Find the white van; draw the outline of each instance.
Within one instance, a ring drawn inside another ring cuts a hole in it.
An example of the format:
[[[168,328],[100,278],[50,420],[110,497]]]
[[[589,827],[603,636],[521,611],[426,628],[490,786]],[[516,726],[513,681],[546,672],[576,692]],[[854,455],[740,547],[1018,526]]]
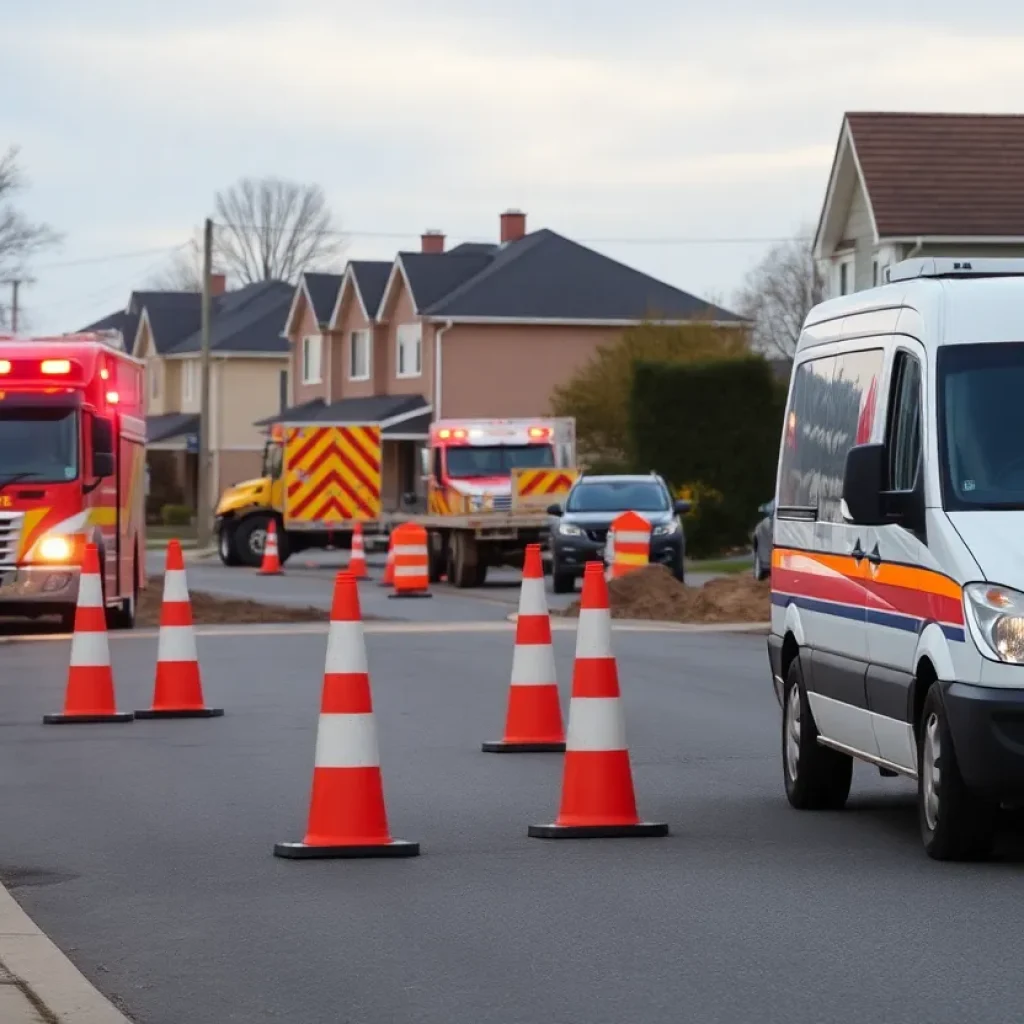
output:
[[[798,345],[786,411],[777,477],[769,650],[774,685],[783,710],[782,755],[787,799],[799,809],[839,809],[849,794],[853,757],[876,765],[883,774],[917,778],[920,825],[926,851],[936,859],[971,859],[990,853],[1000,806],[1024,801],[1024,259],[911,259],[890,268],[888,284],[818,305],[809,314]]]

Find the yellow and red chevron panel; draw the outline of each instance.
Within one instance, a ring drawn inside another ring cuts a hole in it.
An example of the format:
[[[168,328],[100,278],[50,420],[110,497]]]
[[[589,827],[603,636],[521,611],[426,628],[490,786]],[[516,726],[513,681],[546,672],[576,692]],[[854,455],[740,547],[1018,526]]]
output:
[[[511,471],[512,498],[513,507],[545,506],[564,495],[570,490],[578,475],[577,469],[559,468],[545,468],[541,469],[522,468]]]
[[[381,432],[378,426],[352,426],[288,427],[285,439],[285,523],[299,526],[336,525],[351,521],[370,521],[379,519],[381,512]]]

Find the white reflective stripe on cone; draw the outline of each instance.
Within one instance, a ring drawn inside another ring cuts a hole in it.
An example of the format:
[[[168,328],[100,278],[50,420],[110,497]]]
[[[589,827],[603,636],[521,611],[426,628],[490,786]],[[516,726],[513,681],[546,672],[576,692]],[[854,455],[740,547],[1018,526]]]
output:
[[[643,544],[648,543],[651,535],[649,531],[620,531],[615,534],[615,541],[619,544]]]
[[[374,718],[372,713],[360,714],[320,714],[315,755],[315,768],[354,768],[379,767],[379,756]]]
[[[620,698],[573,697],[570,701],[569,720],[566,742],[566,751],[614,751],[626,749],[625,730]]]
[[[358,621],[332,621],[329,626],[328,641],[325,669],[327,673],[368,673],[368,667],[365,646],[363,623]]]
[[[524,578],[521,584],[519,611],[519,615],[547,615],[547,610],[544,579]]]
[[[174,662],[197,661],[197,652],[194,632],[192,626],[161,626],[159,630],[157,660]]]
[[[556,684],[556,674],[553,650],[550,644],[526,645],[518,644],[514,647],[511,677],[511,685],[530,686]]]
[[[100,632],[75,632],[73,639],[70,660],[70,666],[83,667],[110,666],[110,661],[108,639],[106,631]]]
[[[414,576],[419,577],[427,575],[427,566],[425,562],[421,565],[395,565],[394,572],[395,577],[405,577]]]
[[[576,658],[590,658],[611,657],[611,617],[609,609],[581,609],[579,613],[577,633]]]
[[[165,603],[187,603],[189,599],[185,570],[170,570],[165,573],[163,599]]]
[[[87,607],[96,608],[103,607],[102,583],[98,574],[82,574],[80,579],[77,603],[78,607]]]
[[[424,545],[396,545],[393,550],[396,556],[413,557],[419,556],[420,557],[427,558],[427,547]]]

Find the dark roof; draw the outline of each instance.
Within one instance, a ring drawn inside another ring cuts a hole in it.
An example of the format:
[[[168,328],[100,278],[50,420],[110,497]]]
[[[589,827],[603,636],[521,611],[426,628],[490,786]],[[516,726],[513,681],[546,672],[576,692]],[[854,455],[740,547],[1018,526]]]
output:
[[[119,330],[124,341],[125,351],[130,353],[134,344],[140,318],[138,314],[121,310],[107,316],[81,329],[83,332],[109,330]]]
[[[493,243],[479,242],[464,242],[447,251],[449,255],[455,254],[456,255],[477,254],[481,253],[491,255],[495,253],[501,247]]]
[[[307,272],[303,276],[308,296],[312,306],[315,318],[318,324],[327,324],[331,319],[343,277],[339,275],[326,273]]]
[[[353,273],[368,316],[371,320],[376,316],[394,261],[350,261],[349,266]]]
[[[412,435],[427,436],[433,417],[433,413],[427,412],[384,428],[382,433],[385,438],[394,435]]]
[[[346,423],[379,423],[404,414],[409,414],[428,406],[426,399],[418,395],[382,395],[369,397],[343,399],[327,405],[321,398],[285,410],[275,415],[256,422],[255,426],[266,426],[276,423],[329,423],[333,422]],[[393,432],[407,432],[400,429],[405,424],[397,424]],[[409,423],[416,422],[410,418]]]
[[[222,353],[251,353],[286,354],[289,350],[289,341],[281,336],[281,330],[293,297],[293,286],[281,281],[264,281],[248,285],[236,291],[227,292],[214,298],[212,306],[210,351]],[[201,351],[201,335],[197,323],[193,331],[181,338],[168,353],[175,355]]]
[[[197,433],[199,428],[199,415],[180,413],[169,413],[158,415],[146,416],[146,438],[148,443],[156,443],[191,434]]]
[[[202,296],[198,293],[178,292],[174,293],[133,293],[132,306],[136,305],[140,314],[145,310],[151,328],[153,344],[158,354],[165,355],[176,347],[185,338],[200,329]]]
[[[848,113],[846,117],[880,237],[944,236],[1024,236],[1024,115],[995,115],[886,113]]]
[[[518,320],[555,320],[628,321],[648,319],[684,320],[713,318],[717,320],[741,322],[744,318],[629,267],[545,228],[495,250],[493,255],[481,254],[467,257],[421,255],[417,262],[434,260],[439,267],[446,258],[463,267],[475,261],[477,269],[460,277],[453,267],[446,277],[456,286],[438,290],[428,305],[416,299],[421,312],[431,316],[478,317]],[[410,283],[415,293],[417,286],[410,274]],[[439,284],[443,273],[434,271]],[[404,266],[408,255],[402,254]]]
[[[421,313],[469,279],[486,269],[492,261],[492,256],[485,252],[458,252],[434,253],[400,252],[399,256],[408,281],[416,308]]]

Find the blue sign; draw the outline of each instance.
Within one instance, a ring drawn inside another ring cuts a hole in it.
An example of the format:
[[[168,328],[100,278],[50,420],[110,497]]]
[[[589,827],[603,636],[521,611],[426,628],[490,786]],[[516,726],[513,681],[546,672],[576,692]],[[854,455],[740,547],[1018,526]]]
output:
[[[199,450],[199,439],[198,434],[190,434],[186,436],[186,453],[198,454]]]

